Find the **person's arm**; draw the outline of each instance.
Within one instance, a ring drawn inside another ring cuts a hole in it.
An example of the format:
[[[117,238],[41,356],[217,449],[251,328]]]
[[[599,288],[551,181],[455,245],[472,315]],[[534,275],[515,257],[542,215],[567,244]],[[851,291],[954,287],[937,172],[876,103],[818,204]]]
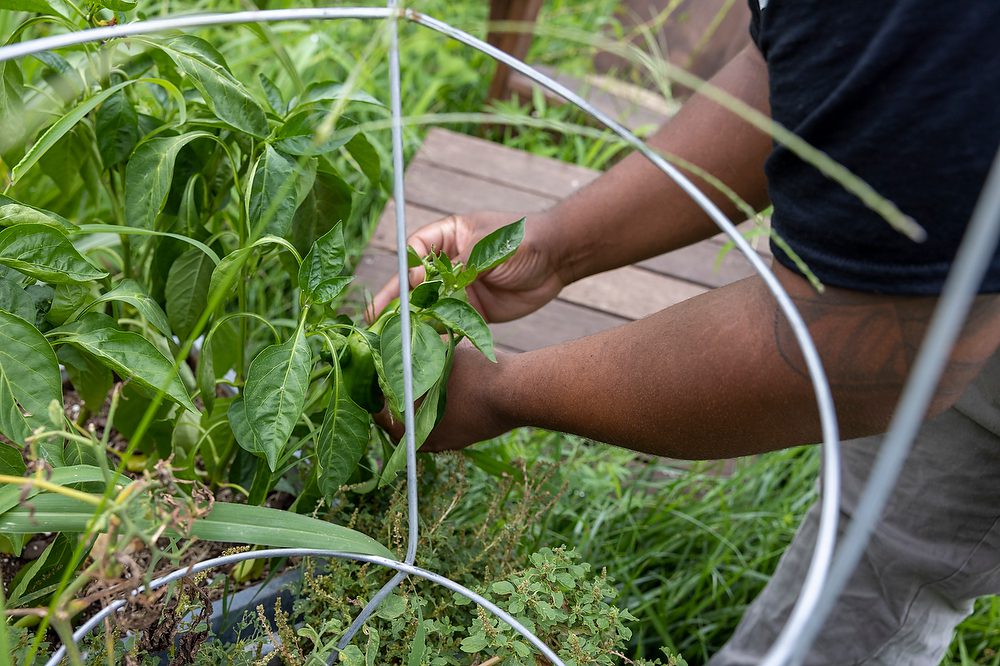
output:
[[[634,153],[590,184],[550,209],[538,233],[545,234],[545,243],[557,248],[557,264],[565,284],[602,271],[630,264],[697,242],[719,232],[718,228],[672,180],[640,154]],[[763,166],[772,146],[771,138],[714,101],[697,94],[647,142],[654,149],[692,163],[718,178],[758,211],[768,204],[767,184]],[[711,79],[711,84],[765,114],[769,112],[767,66],[755,45],[748,45]],[[709,184],[688,174],[726,215],[737,222],[746,218],[734,204]]]
[[[639,154],[632,154],[587,186],[545,212],[527,215],[525,239],[515,257],[470,286],[469,299],[490,322],[508,321],[532,312],[554,298],[564,285],[588,275],[622,266],[684,246],[718,233],[718,229],[674,182]],[[653,148],[682,158],[720,179],[753,207],[762,209],[768,201],[763,164],[771,148],[771,138],[716,103],[698,94],[648,142]],[[465,260],[476,241],[503,224],[513,221],[519,215],[481,212],[449,217],[418,230],[407,242],[420,254],[442,250],[454,259]],[[710,83],[764,113],[768,112],[767,70],[759,51],[752,45],[743,50],[712,79]],[[398,293],[398,284],[394,278],[373,298],[373,314],[381,311]],[[732,218],[738,217],[738,209],[724,196],[695,177],[695,182]],[[410,278],[413,285],[423,279],[419,272]]]
[[[531,352],[502,356],[495,366],[470,349],[457,357],[449,385],[447,414],[424,447],[425,451],[457,448],[527,425],[564,431],[655,454],[690,459],[730,457],[820,441],[821,433],[815,400],[798,347],[782,314],[759,278],[753,277],[689,300],[647,318],[579,340]],[[842,437],[856,437],[884,431],[932,311],[934,299],[891,297],[830,288],[820,296],[800,277],[777,265],[775,270],[797,304],[814,337],[831,381]],[[980,296],[949,364],[930,411],[934,415],[953,403],[1000,342],[1000,296]]]

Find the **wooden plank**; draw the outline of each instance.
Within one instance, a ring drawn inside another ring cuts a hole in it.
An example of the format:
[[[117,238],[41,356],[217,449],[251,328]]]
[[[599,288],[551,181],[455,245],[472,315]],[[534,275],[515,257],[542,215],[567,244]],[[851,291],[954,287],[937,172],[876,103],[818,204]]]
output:
[[[462,172],[432,164],[415,158],[408,169],[405,181],[407,201],[427,208],[445,213],[485,210],[520,212],[538,211],[547,208],[561,198],[557,196],[546,196],[513,188],[504,184],[485,180]]]
[[[624,267],[585,278],[565,287],[560,294],[560,299],[633,320],[642,318],[707,291],[704,286],[634,267]]]
[[[370,241],[370,246],[394,252],[396,248],[395,217],[395,200],[390,200],[384,208],[375,231]],[[444,215],[441,211],[435,210],[412,204],[408,202],[406,208],[407,237],[418,229],[442,218]]]
[[[557,299],[549,303],[539,310],[518,320],[491,325],[496,341],[507,347],[521,351],[528,351],[576,339],[627,323],[628,319],[597,311]]]
[[[529,192],[533,192],[551,198],[562,199],[598,177],[600,172],[501,145],[497,143],[434,127],[428,134],[415,159],[448,168]]]
[[[640,262],[637,266],[665,275],[670,276],[711,288],[725,285],[753,274],[753,270],[745,259],[736,250],[728,252],[716,270],[715,265],[722,246],[721,242],[712,239]]]

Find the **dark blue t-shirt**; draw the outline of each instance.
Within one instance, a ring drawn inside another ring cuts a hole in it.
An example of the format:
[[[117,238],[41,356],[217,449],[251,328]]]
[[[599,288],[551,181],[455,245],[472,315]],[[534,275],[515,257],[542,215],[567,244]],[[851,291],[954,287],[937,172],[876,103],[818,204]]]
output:
[[[853,171],[926,229],[929,238],[920,244],[905,237],[856,198],[777,143],[765,166],[774,210],[772,226],[825,284],[852,289],[899,294],[939,294],[1000,141],[1000,0],[770,0],[761,11],[756,0],[749,0],[753,16],[750,33],[768,64],[772,118]],[[1000,292],[1000,251],[996,252],[981,292]],[[776,259],[795,271],[794,265],[779,248],[773,247]]]

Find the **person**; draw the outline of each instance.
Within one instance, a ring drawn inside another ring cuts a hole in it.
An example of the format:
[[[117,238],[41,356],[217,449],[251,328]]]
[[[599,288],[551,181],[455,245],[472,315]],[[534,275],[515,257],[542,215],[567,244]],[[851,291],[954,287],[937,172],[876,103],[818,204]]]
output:
[[[916,243],[783,145],[704,95],[696,95],[648,143],[657,150],[679,156],[717,177],[758,210],[773,204],[772,228],[826,286],[821,294],[807,282],[789,255],[773,243],[774,271],[804,317],[829,375],[844,444],[843,510],[848,519],[892,413],[1000,140],[1000,53],[993,42],[1000,31],[1000,2],[850,1],[838,3],[750,0],[752,42],[711,79],[711,84],[770,117],[857,174],[922,226],[928,239]],[[644,452],[677,458],[710,459],[752,454],[820,440],[818,413],[804,363],[786,321],[759,277],[752,277],[685,301],[642,320],[571,342],[526,353],[500,355],[495,365],[468,349],[457,350],[445,414],[423,449],[458,449],[524,425],[570,432]],[[809,664],[937,664],[975,596],[1000,592],[1000,256],[997,251],[934,395],[925,424],[866,554],[805,661]],[[631,155],[586,187],[544,212],[528,215],[523,244],[512,258],[469,288],[469,300],[491,322],[509,321],[540,308],[574,280],[698,242],[718,230],[675,184],[639,155]],[[815,537],[818,511],[812,508],[766,589],[748,610],[731,641],[709,662],[714,666],[759,664],[794,604]],[[408,241],[420,254],[435,249],[463,259],[477,239],[515,218],[510,213],[480,212],[447,218],[417,231]],[[726,197],[698,182],[732,220],[739,211]],[[378,310],[399,292],[391,281],[373,299]]]

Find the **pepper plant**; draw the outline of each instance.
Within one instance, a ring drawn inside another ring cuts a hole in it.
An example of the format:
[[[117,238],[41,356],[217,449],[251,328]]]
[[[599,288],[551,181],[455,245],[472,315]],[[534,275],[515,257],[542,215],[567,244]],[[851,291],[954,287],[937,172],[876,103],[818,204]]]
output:
[[[379,145],[358,129],[359,120],[385,113],[380,102],[353,87],[350,74],[339,82],[300,72],[264,27],[254,26],[250,32],[273,49],[282,70],[237,71],[209,40],[190,34],[127,38],[0,64],[0,175],[0,436],[0,551],[19,555],[30,534],[56,531],[67,535],[48,546],[45,561],[55,580],[24,569],[19,577],[19,599],[63,604],[78,586],[70,580],[99,533],[151,543],[165,533],[265,545],[316,545],[314,534],[330,534],[344,549],[386,555],[385,548],[349,530],[286,521],[261,507],[276,488],[296,497],[290,509],[307,514],[347,483],[361,493],[390,481],[406,463],[403,452],[375,425],[371,415],[385,409],[398,416],[403,406],[400,306],[397,302],[368,327],[337,311],[351,284],[350,261],[361,249],[349,245],[368,215],[363,206],[383,184]],[[463,266],[438,253],[422,258],[429,279],[410,293],[415,398],[423,399],[417,412],[417,441],[422,442],[444,411],[446,381],[455,345],[464,337],[493,359],[493,341],[483,318],[465,301],[464,290],[477,276],[512,255],[523,234],[523,219],[482,239]],[[133,17],[134,2],[102,0],[85,12],[66,2],[33,0],[12,5],[32,15],[0,11],[8,43],[53,30],[72,30]],[[226,489],[249,507],[218,502],[179,524],[164,523],[160,514],[134,496],[143,475],[181,495]]]

